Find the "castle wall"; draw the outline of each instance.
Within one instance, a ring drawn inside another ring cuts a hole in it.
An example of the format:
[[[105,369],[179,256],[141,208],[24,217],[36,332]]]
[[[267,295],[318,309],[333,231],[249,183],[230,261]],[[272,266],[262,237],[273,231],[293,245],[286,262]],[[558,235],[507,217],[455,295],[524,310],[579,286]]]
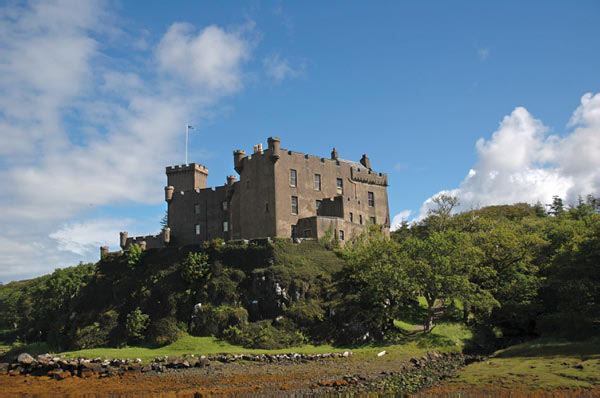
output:
[[[224,231],[223,221],[229,221],[229,204],[227,198],[228,185],[218,187],[187,191],[175,191],[172,199],[168,204],[168,224],[171,230],[171,241],[170,245],[179,246],[187,244],[200,244],[205,241],[217,238],[229,239],[229,233]],[[223,207],[223,202],[227,203],[226,208]]]
[[[151,235],[134,237],[127,237],[125,247],[122,248],[127,251],[132,244],[137,244],[143,247],[143,249],[145,245],[145,249],[160,248],[164,247],[164,243],[162,234],[155,235]]]
[[[277,236],[291,236],[291,226],[297,224],[299,219],[313,216],[317,214],[317,199],[323,204],[327,198],[333,198],[340,195],[344,197],[344,205],[336,204],[330,206],[327,202],[326,207],[336,207],[335,212],[345,220],[350,221],[352,212],[352,221],[359,225],[362,216],[362,225],[366,225],[374,217],[376,224],[384,226],[384,231],[389,234],[390,220],[387,193],[387,175],[369,170],[359,163],[351,162],[339,159],[322,158],[281,149],[279,159],[275,165],[275,191],[277,207]],[[292,196],[298,197],[298,214],[292,214]],[[296,186],[290,185],[290,170],[296,170]],[[320,190],[315,189],[315,173],[320,175],[321,185]],[[373,207],[369,203],[369,192],[373,193]],[[337,179],[341,179],[342,183],[341,190],[337,184]]]
[[[234,184],[234,190],[231,200],[232,214],[231,212],[232,239],[249,239],[276,236],[275,225],[276,215],[274,169],[273,161],[270,156],[273,152],[268,149],[242,158],[236,168],[240,174],[240,180]]]

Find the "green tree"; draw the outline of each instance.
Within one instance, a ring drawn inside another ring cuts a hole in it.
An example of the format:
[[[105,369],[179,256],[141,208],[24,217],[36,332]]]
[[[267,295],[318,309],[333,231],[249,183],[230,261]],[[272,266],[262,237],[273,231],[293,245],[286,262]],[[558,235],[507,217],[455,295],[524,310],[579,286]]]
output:
[[[470,236],[465,233],[450,230],[443,232],[433,232],[424,240],[416,238],[406,240],[403,245],[403,250],[410,256],[408,275],[420,295],[424,297],[427,303],[427,313],[423,323],[425,332],[430,331],[434,326],[434,317],[436,306],[445,302],[457,299],[463,302],[467,302],[482,308],[490,308],[498,304],[490,293],[471,281],[472,276],[482,257],[481,251],[473,245]]]
[[[382,338],[388,330],[393,328],[393,321],[400,308],[410,300],[415,300],[415,288],[407,274],[407,267],[409,259],[396,242],[387,238],[379,231],[371,228],[359,238],[346,245],[342,253],[345,263],[343,275],[337,286],[344,292],[339,311],[341,318],[358,318],[367,328],[371,337],[376,338]]]
[[[140,308],[136,308],[127,315],[126,318],[125,328],[127,336],[128,341],[134,343],[141,342],[144,338],[144,334],[150,322],[150,316],[141,312]]]

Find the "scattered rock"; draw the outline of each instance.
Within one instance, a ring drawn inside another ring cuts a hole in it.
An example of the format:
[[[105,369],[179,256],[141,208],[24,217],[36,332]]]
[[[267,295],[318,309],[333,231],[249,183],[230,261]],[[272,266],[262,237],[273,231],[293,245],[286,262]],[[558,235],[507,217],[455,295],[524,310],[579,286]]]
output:
[[[33,363],[35,360],[32,356],[27,353],[23,353],[18,356],[17,361],[18,362],[21,364],[25,365],[29,365]]]

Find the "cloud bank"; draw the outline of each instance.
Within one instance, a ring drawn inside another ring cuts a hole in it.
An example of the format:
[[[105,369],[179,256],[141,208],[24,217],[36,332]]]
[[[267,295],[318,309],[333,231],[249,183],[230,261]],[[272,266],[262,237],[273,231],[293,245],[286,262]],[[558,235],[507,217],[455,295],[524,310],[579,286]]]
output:
[[[567,126],[569,130],[563,137],[556,135],[548,135],[548,129],[541,121],[536,119],[523,107],[518,107],[509,115],[504,118],[489,140],[479,139],[476,144],[478,161],[458,187],[438,192],[434,197],[443,193],[457,196],[461,202],[458,211],[490,205],[523,202],[534,204],[539,201],[544,204],[552,203],[552,196],[558,195],[564,199],[565,203],[576,203],[579,196],[591,195],[600,196],[600,94],[586,93],[581,99],[581,103],[574,112]],[[416,220],[424,218],[433,204],[431,197],[423,203]]]
[[[103,220],[81,217],[100,206],[131,203],[154,204],[160,200],[164,166],[181,158],[178,144],[184,122],[205,117],[218,101],[244,88],[244,69],[256,44],[252,24],[231,30],[216,26],[198,27],[184,23],[173,23],[157,42],[139,45],[138,37],[147,38],[147,32],[132,32],[125,30],[123,21],[111,14],[104,2],[84,2],[76,0],[31,1],[23,5],[9,4],[0,9],[0,90],[0,185],[7,188],[0,191],[0,206],[11,211],[0,212],[0,225],[11,226],[0,231],[0,280],[6,281],[48,272],[54,268],[74,264],[82,258],[97,260],[99,244],[110,242],[112,251],[118,249],[118,230],[127,224],[128,220]],[[127,58],[118,58],[118,53],[127,53]]]

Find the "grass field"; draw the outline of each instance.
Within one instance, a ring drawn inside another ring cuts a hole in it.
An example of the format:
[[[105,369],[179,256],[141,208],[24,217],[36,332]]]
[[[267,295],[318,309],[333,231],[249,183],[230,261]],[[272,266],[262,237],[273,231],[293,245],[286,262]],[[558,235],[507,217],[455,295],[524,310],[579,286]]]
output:
[[[266,353],[270,354],[294,352],[299,353],[314,354],[318,353],[351,351],[355,354],[355,358],[375,357],[378,353],[385,350],[387,353],[386,358],[393,359],[420,355],[428,349],[432,349],[417,338],[404,344],[395,344],[391,345],[381,344],[370,344],[357,347],[336,347],[329,345],[321,345],[317,346],[307,345],[276,350],[250,349],[232,345],[224,341],[211,337],[197,337],[186,335],[173,344],[157,348],[146,347],[104,348],[64,352],[58,354],[74,358],[80,357],[91,358],[101,357],[106,358],[127,358],[131,359],[140,358],[145,361],[166,355],[172,356],[182,356],[186,354],[202,355],[223,354],[229,353],[234,354],[259,354]],[[447,352],[455,352],[463,348],[453,344],[434,348],[440,351]]]
[[[596,338],[582,342],[572,342],[556,340],[540,339],[507,348],[496,352],[490,360],[472,364],[460,372],[447,384],[451,385],[483,387],[490,386],[511,389],[550,389],[559,387],[580,388],[600,387],[600,339]]]

